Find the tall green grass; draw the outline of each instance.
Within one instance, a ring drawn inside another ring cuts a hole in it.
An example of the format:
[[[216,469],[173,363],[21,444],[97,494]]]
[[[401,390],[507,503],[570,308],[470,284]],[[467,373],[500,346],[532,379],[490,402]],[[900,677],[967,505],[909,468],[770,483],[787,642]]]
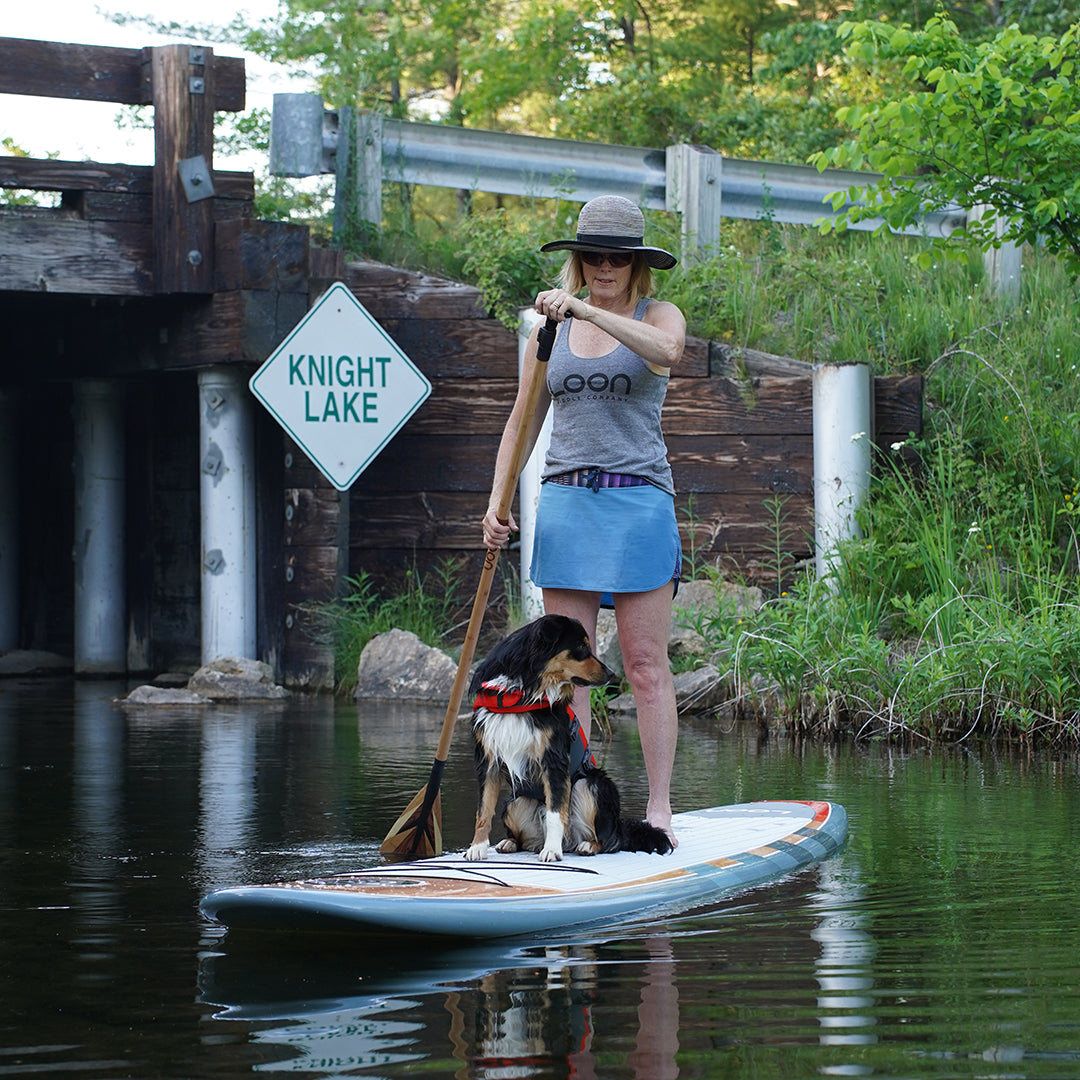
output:
[[[771,309],[751,325],[726,327],[730,335],[745,334],[747,345],[814,359],[862,360],[877,373],[920,371],[926,376],[925,432],[878,454],[859,540],[842,545],[833,577],[822,583],[808,573],[786,584],[757,614],[738,623],[721,613],[701,626],[719,656],[731,657],[731,672],[746,710],[771,710],[793,729],[955,740],[974,734],[1020,739],[1080,740],[1080,591],[1076,527],[1080,500],[1080,346],[1076,332],[1077,289],[1052,259],[1030,252],[1018,304],[993,297],[975,259],[920,271],[911,260],[911,242],[878,237],[824,250],[802,237],[773,251],[774,266],[765,270],[757,257],[728,257],[726,289],[767,295]],[[798,311],[817,309],[817,335],[803,331]]]

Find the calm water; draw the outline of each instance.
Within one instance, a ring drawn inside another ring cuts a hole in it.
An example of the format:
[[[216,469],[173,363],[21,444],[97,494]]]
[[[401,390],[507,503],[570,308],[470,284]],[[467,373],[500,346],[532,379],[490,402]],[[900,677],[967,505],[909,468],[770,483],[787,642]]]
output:
[[[826,797],[847,807],[852,837],[844,851],[817,869],[667,922],[501,945],[285,952],[234,942],[198,914],[198,899],[214,887],[370,866],[392,821],[427,778],[442,709],[377,709],[319,699],[272,707],[125,714],[110,702],[124,687],[106,683],[0,682],[0,1076],[237,1078],[265,1072],[372,1077],[786,1078],[832,1076],[1016,1078],[1080,1076],[1080,789],[1076,758],[1023,757],[989,751],[830,747],[758,741],[753,730],[719,731],[702,720],[682,726],[676,793],[681,808],[761,798]],[[474,794],[464,727],[444,779],[444,832],[451,847],[469,838]],[[623,722],[605,752],[631,809],[643,806],[642,767],[631,724]]]

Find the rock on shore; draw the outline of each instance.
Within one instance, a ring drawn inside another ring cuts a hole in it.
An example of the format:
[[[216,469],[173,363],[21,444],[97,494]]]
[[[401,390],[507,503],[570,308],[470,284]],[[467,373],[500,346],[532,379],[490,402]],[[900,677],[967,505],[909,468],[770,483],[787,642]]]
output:
[[[682,583],[675,601],[669,634],[669,657],[674,661],[690,658],[699,662],[695,669],[676,675],[676,696],[679,712],[713,712],[731,697],[729,681],[710,660],[708,642],[692,628],[699,615],[714,616],[721,612],[736,617],[761,605],[761,589],[705,580]],[[416,635],[396,628],[372,639],[365,648],[358,663],[356,699],[401,699],[416,702],[443,702],[449,699],[457,666],[444,652],[424,645]],[[599,658],[620,676],[624,673],[614,613],[603,609],[598,620],[596,651]],[[634,711],[633,696],[626,694],[609,701],[609,709],[617,713]]]
[[[188,679],[186,687],[143,685],[132,690],[119,704],[129,706],[185,706],[208,705],[220,702],[263,701],[268,702],[283,701],[290,696],[288,689],[274,683],[272,668],[266,663],[246,658],[221,658],[201,667]]]
[[[449,698],[457,670],[455,662],[440,650],[427,646],[413,633],[398,628],[373,637],[362,652],[358,665],[356,699],[389,699],[414,702],[444,701]]]

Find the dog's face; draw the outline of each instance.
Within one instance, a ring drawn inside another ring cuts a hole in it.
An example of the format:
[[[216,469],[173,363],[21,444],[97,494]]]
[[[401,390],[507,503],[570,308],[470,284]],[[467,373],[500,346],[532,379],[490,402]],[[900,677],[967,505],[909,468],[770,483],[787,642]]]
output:
[[[545,697],[550,701],[569,701],[576,686],[599,686],[611,681],[615,675],[594,655],[588,635],[579,621],[562,615],[546,615],[521,628],[500,642],[491,652],[475,673],[472,684],[474,694],[487,680],[497,680],[503,685],[520,689],[527,701]]]
[[[552,620],[540,629],[547,645],[546,654],[548,658],[542,667],[539,677],[540,690],[551,700],[566,700],[572,697],[574,686],[600,686],[612,680],[615,675],[593,653],[591,641],[580,622],[563,616],[545,616],[540,623]]]

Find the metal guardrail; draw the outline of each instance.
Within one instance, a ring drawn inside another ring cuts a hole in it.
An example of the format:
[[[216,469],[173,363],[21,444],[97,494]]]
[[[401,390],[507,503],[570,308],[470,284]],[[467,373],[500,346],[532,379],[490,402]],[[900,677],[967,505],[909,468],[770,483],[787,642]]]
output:
[[[807,226],[836,213],[828,199],[833,193],[876,182],[880,174],[781,164],[724,157],[706,147],[671,147],[664,150],[531,136],[390,119],[362,113],[353,118],[324,111],[317,95],[277,94],[274,99],[269,168],[274,175],[303,176],[342,171],[341,132],[360,131],[354,152],[363,160],[358,173],[383,180],[523,196],[571,198],[582,202],[601,194],[620,194],[646,208],[678,212],[693,220],[705,238],[719,218],[765,219]],[[945,236],[966,223],[966,211],[957,209],[930,212],[904,232],[925,236]],[[874,230],[882,223],[879,218],[852,223],[854,229]],[[698,181],[690,176],[687,162],[703,171]],[[679,192],[679,167],[687,174]]]
[[[658,210],[667,209],[665,150],[548,138],[422,123],[382,120],[383,179],[520,196],[553,197],[561,194],[583,202],[602,194],[621,195],[643,207]]]
[[[667,154],[664,150],[511,134],[412,122],[383,120],[382,165],[383,179],[505,194],[548,197],[566,193],[581,202],[602,194],[620,194],[649,209],[672,210],[667,189]],[[826,200],[835,192],[873,183],[880,174],[842,170],[829,170],[720,156],[720,201],[722,217],[756,220],[767,216],[784,223],[808,225],[836,213]],[[919,225],[908,231],[918,235],[946,235],[966,222],[964,210],[926,214]],[[878,218],[852,224],[853,229],[874,230],[882,223]]]

